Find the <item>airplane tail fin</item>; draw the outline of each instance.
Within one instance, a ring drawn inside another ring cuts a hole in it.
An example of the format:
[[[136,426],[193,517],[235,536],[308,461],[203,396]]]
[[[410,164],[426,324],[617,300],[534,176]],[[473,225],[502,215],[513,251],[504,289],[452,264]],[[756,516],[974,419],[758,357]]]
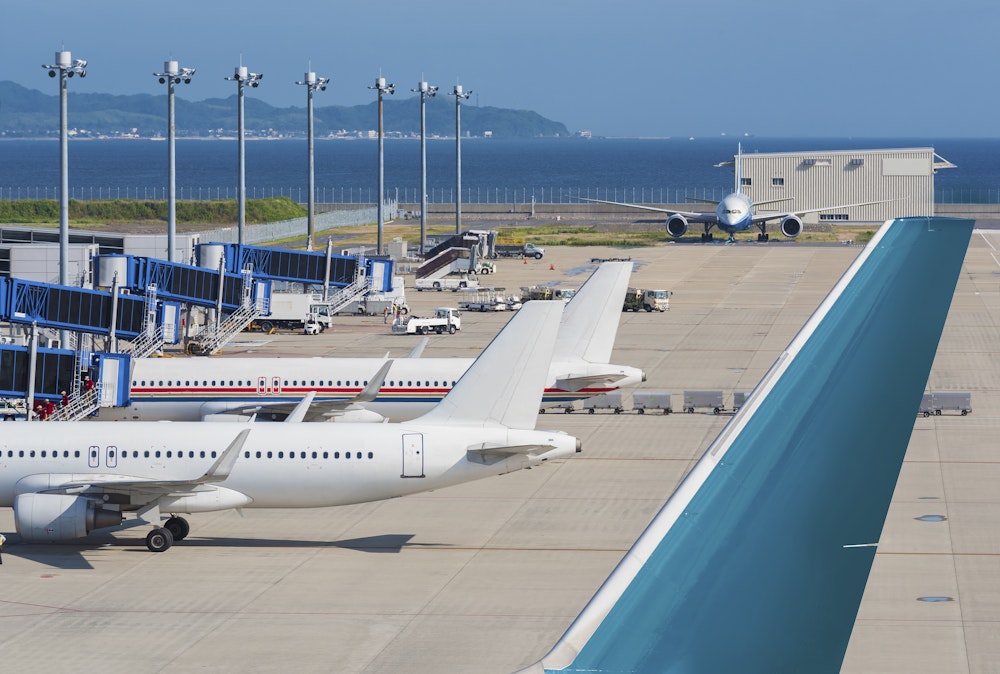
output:
[[[734,193],[738,194],[742,194],[742,154],[741,143],[738,143],[738,151],[735,166],[735,176]]]
[[[557,334],[565,303],[561,301],[532,301],[523,306],[486,348],[437,406],[413,423],[498,425],[519,429],[533,429],[547,380]]]
[[[971,235],[972,220],[916,217],[887,221],[767,373],[736,416],[729,422],[547,657],[524,671],[833,671],[840,670],[910,436]]]
[[[601,264],[566,306],[556,345],[555,354],[556,359],[580,359],[594,363],[609,363],[621,316],[623,304],[632,268],[632,262],[606,262]]]

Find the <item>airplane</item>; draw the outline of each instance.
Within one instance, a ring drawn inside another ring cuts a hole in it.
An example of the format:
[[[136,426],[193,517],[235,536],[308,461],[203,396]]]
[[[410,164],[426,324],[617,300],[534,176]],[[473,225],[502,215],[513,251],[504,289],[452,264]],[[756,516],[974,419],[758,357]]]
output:
[[[924,390],[972,232],[973,220],[914,216],[885,223],[752,392],[551,651],[521,672],[837,672],[841,667]]]
[[[692,201],[717,205],[715,211],[710,213],[672,210],[639,204],[580,198],[584,201],[621,206],[669,214],[665,224],[667,234],[676,239],[685,235],[691,222],[705,226],[701,238],[702,242],[714,240],[710,229],[717,227],[729,235],[728,242],[735,242],[736,233],[745,231],[755,226],[760,230],[756,241],[768,241],[767,221],[780,220],[779,229],[785,237],[796,238],[803,229],[802,215],[829,210],[858,207],[883,203],[893,200],[884,200],[797,210],[781,213],[755,214],[754,207],[792,200],[790,198],[774,199],[755,203],[742,191],[742,152],[740,143],[736,160],[734,191],[719,201],[688,198]]]
[[[130,406],[99,409],[97,420],[220,420],[218,415],[258,415],[258,419],[279,419],[291,411],[306,392],[317,392],[306,420],[360,421],[411,420],[433,408],[471,364],[472,358],[401,358],[393,360],[388,377],[376,373],[388,364],[388,358],[211,358],[138,359],[133,362]],[[641,383],[646,377],[641,369],[609,363],[632,267],[632,262],[608,262],[601,264],[566,306],[547,380],[542,405],[554,405]]]
[[[534,430],[538,407],[564,304],[560,302],[532,302],[516,314],[436,407],[416,420],[400,424],[300,424],[313,395],[306,395],[286,423],[207,424],[202,422],[134,422],[51,421],[10,424],[0,441],[0,507],[13,507],[16,530],[26,541],[63,541],[81,538],[93,531],[152,526],[145,540],[150,551],[161,552],[188,535],[191,527],[180,514],[247,508],[313,508],[369,502],[427,491],[534,466],[581,451],[579,439],[558,431]],[[161,526],[162,513],[170,516]]]

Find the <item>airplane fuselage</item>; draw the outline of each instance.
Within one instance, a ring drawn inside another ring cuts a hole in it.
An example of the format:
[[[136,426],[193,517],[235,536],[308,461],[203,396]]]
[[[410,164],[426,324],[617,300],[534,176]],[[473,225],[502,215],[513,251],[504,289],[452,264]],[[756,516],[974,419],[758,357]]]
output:
[[[753,207],[751,201],[746,195],[737,192],[725,196],[716,208],[717,227],[729,234],[744,231],[750,228],[753,223]]]
[[[130,406],[118,408],[101,408],[97,418],[101,420],[193,421],[253,405],[296,402],[311,391],[317,391],[315,402],[349,399],[357,395],[384,363],[385,359],[282,358],[220,359],[195,358],[191,359],[142,359],[134,361]],[[364,404],[364,409],[391,421],[407,421],[424,414],[440,401],[472,363],[473,359],[452,358],[395,359],[375,400]],[[644,376],[641,369],[582,361],[552,361],[542,405],[558,404],[641,383]],[[584,377],[606,376],[611,383],[600,383],[571,391],[559,388],[557,382]],[[267,419],[266,409],[261,409],[260,418]]]
[[[568,456],[576,451],[576,439],[560,432],[475,427],[380,424],[254,424],[227,478],[214,484],[206,484],[193,492],[162,495],[158,500],[163,511],[182,513],[213,511],[237,507],[279,508],[332,506],[380,500],[430,490],[528,467],[552,458]],[[143,503],[141,482],[193,480],[204,474],[247,424],[164,423],[155,425],[107,423],[41,422],[8,424],[0,445],[0,507],[12,507],[17,494],[40,494],[68,483],[112,483],[123,480],[139,483],[113,490],[136,495],[135,502],[115,503],[125,512]],[[497,446],[550,445],[530,455],[519,454],[490,463],[470,458],[469,449],[485,444]],[[103,490],[80,488],[91,498]]]

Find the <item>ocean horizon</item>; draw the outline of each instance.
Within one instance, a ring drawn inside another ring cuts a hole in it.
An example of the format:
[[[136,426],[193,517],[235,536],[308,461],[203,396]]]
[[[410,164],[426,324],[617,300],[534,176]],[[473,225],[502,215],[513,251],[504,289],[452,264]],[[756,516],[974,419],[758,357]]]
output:
[[[1000,138],[775,138],[753,137],[677,138],[606,138],[522,139],[462,138],[462,200],[466,203],[572,202],[580,197],[647,202],[676,202],[688,197],[719,198],[733,188],[733,170],[716,166],[733,158],[740,143],[744,153],[933,147],[936,154],[955,165],[936,174],[936,202],[1000,203]],[[167,182],[167,147],[165,139],[115,139],[71,139],[69,146],[69,178],[71,199],[166,199]],[[378,169],[377,141],[369,139],[323,139],[314,142],[316,199],[322,203],[373,203],[377,191]],[[183,138],[176,141],[177,199],[231,199],[237,197],[237,140]],[[301,203],[307,200],[308,168],[306,139],[254,139],[245,145],[247,198],[288,196]],[[52,139],[10,139],[0,143],[0,199],[56,199],[59,193],[59,144]],[[384,181],[386,198],[412,203],[419,202],[421,164],[419,139],[391,138],[384,142]],[[454,202],[456,150],[454,138],[434,138],[427,141],[428,200],[434,203]]]

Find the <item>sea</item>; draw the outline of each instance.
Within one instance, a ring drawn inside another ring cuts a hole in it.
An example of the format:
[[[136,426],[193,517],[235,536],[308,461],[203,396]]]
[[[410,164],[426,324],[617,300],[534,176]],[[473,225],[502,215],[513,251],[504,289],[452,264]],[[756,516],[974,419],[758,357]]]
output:
[[[744,153],[933,147],[937,155],[956,166],[936,173],[937,203],[1000,203],[1000,139],[912,138],[810,138],[714,137],[637,139],[615,138],[527,139],[463,138],[460,144],[462,203],[563,203],[585,198],[665,203],[682,201],[688,197],[718,199],[732,190],[733,170],[717,166],[733,159],[739,142]],[[166,199],[168,177],[167,142],[163,139],[70,139],[68,154],[71,199]],[[370,139],[318,139],[314,144],[315,199],[321,203],[374,203],[378,187],[378,143]],[[175,144],[177,199],[235,198],[238,181],[238,142],[234,139],[177,139]],[[308,147],[306,139],[259,139],[245,143],[245,180],[248,198],[287,196],[304,204],[308,194]],[[54,140],[0,140],[0,199],[58,199],[60,143]],[[418,204],[421,181],[420,139],[389,138],[384,141],[383,172],[386,198]],[[432,204],[455,202],[457,145],[454,138],[427,140],[427,197]]]

